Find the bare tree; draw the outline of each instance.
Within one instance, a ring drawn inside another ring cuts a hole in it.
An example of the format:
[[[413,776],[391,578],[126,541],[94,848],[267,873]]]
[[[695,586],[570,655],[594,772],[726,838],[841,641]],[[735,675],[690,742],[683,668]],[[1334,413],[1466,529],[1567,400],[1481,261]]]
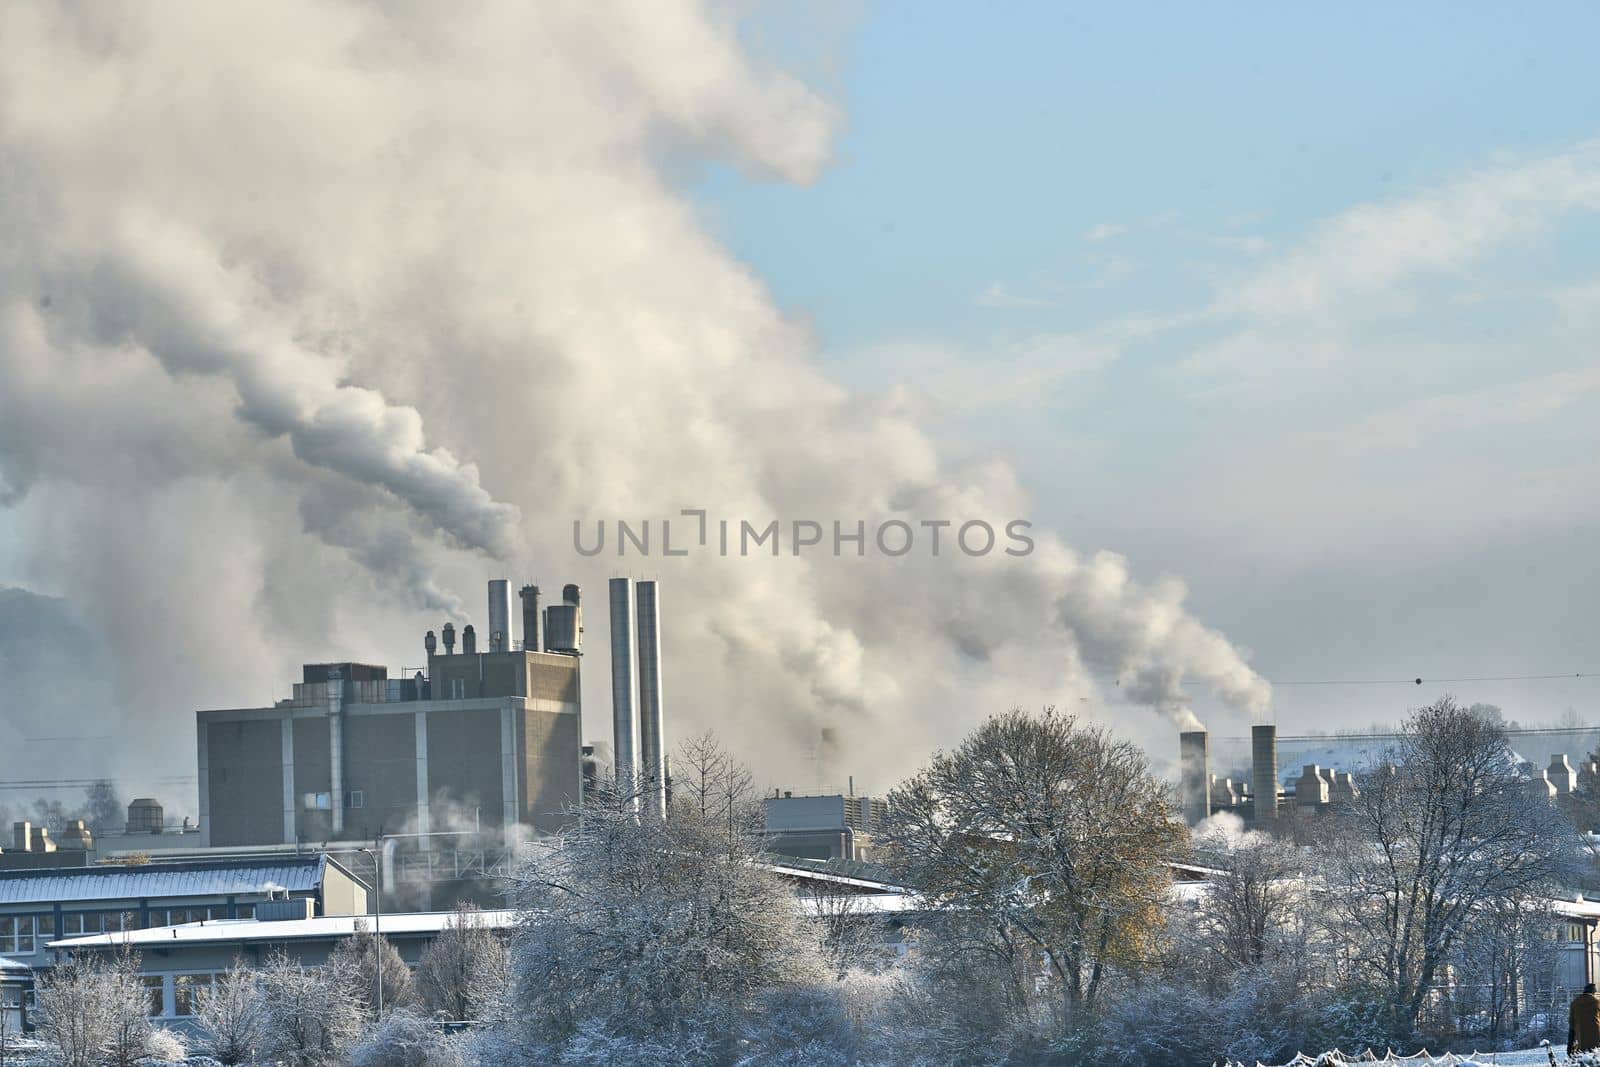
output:
[[[1549,897],[1574,870],[1578,842],[1569,822],[1556,806],[1532,793],[1516,766],[1500,724],[1480,710],[1463,708],[1447,697],[1414,712],[1403,724],[1390,764],[1366,775],[1360,797],[1349,806],[1347,832],[1329,853],[1329,898],[1342,938],[1352,942],[1348,958],[1354,973],[1384,990],[1394,1037],[1409,1038],[1443,975],[1442,968],[1469,925],[1487,909],[1530,906]]]
[[[498,1014],[508,976],[508,952],[500,936],[486,925],[476,906],[460,904],[444,929],[429,945],[422,955],[417,969],[416,982],[421,1002],[429,1013],[452,1020],[486,1020]]]
[[[363,1012],[346,976],[323,970],[307,969],[281,951],[273,955],[259,975],[267,1006],[267,1044],[263,1050],[291,1067],[321,1067],[342,1062],[360,1032]]]
[[[1150,774],[1143,752],[1098,728],[1080,727],[1073,718],[1048,709],[1036,717],[1017,710],[989,719],[951,753],[937,753],[930,766],[889,794],[886,841],[904,863],[908,880],[919,889],[928,907],[948,915],[947,927],[988,948],[989,961],[1012,970],[1015,997],[1028,999],[1042,978],[1053,987],[1065,1021],[1072,1022],[1094,1005],[1113,964],[1135,962],[1145,949],[1150,928],[1157,926],[1171,877],[1164,863],[1184,850],[1188,834],[1176,820],[1164,785]],[[1043,972],[1027,973],[1034,959],[1043,959]]]
[[[214,981],[201,1006],[197,1020],[207,1036],[206,1049],[226,1067],[238,1064],[254,1062],[266,1036],[269,1014],[258,975],[238,959],[232,967]]]

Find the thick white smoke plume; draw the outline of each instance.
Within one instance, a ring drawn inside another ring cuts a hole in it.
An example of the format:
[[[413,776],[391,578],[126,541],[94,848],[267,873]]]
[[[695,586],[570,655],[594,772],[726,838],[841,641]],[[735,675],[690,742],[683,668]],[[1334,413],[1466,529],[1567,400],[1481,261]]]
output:
[[[189,772],[194,708],[260,705],[285,694],[300,661],[358,657],[401,667],[421,662],[421,631],[481,607],[484,577],[582,582],[588,590],[588,732],[605,736],[604,577],[629,571],[661,576],[667,709],[673,737],[713,728],[771,779],[804,787],[848,773],[879,788],[987,714],[1014,704],[1155,705],[1183,718],[1188,680],[1241,708],[1261,710],[1269,689],[1226,640],[1191,617],[1178,582],[1137,583],[1116,554],[1082,555],[1039,531],[1030,557],[793,555],[585,558],[573,550],[570,523],[671,517],[690,507],[738,521],[985,519],[999,529],[1029,507],[1004,463],[952,468],[895,397],[850,394],[818,368],[806,334],[778,312],[760,282],[710,236],[672,179],[690,159],[716,159],[762,177],[807,182],[825,167],[839,113],[807,86],[748,53],[723,5],[710,3],[372,4],[288,0],[273,5],[13,4],[0,11],[0,497],[15,509],[24,543],[5,547],[33,589],[66,598],[113,663],[112,707],[72,709],[87,734],[112,721],[127,733],[129,762],[155,775]],[[839,766],[806,766],[823,726],[836,730]]]

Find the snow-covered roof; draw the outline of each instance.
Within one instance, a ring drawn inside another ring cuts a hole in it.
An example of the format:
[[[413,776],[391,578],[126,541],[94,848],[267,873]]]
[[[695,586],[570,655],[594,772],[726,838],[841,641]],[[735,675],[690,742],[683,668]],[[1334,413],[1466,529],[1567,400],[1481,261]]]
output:
[[[60,903],[261,894],[278,887],[292,892],[316,891],[322,881],[325,857],[319,856],[229,864],[161,864],[39,869],[0,872],[0,905],[32,904],[51,905]]]
[[[19,961],[11,960],[0,956],[0,979],[13,980],[26,979],[30,977],[32,972],[29,966]]]
[[[300,940],[323,940],[353,936],[357,922],[386,936],[438,934],[457,914],[452,911],[385,914],[380,921],[373,915],[327,916],[290,920],[217,920],[134,931],[69,938],[48,942],[51,949],[119,948],[125,945],[136,948],[255,943]],[[489,910],[476,913],[479,920],[489,928],[506,928],[516,923],[516,913],[508,910]]]

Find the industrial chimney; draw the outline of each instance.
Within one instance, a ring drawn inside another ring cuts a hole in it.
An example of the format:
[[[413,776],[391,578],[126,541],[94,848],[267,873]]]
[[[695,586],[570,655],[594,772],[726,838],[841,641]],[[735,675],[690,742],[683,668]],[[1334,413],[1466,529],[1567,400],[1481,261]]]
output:
[[[1265,830],[1272,826],[1277,817],[1277,764],[1276,727],[1270,723],[1252,726],[1252,783],[1254,794],[1254,818],[1257,828]]]
[[[1203,730],[1180,732],[1180,795],[1183,817],[1188,825],[1195,826],[1209,817],[1211,813],[1209,783],[1208,734]]]
[[[506,652],[512,650],[512,632],[511,593],[508,579],[496,579],[488,581],[488,612],[489,652]]]
[[[430,658],[435,655],[437,648],[437,640],[434,631],[430,630],[426,632],[424,644],[426,655]]]
[[[538,585],[524,585],[519,592],[522,606],[523,638],[523,650],[530,652],[542,652],[540,618],[540,591]]]
[[[636,586],[636,611],[641,773],[646,813],[664,819],[666,814],[662,685],[660,659],[658,582],[654,580],[640,580]]]
[[[454,655],[456,640],[456,631],[453,623],[447,622],[442,629],[442,638],[446,655]]]
[[[609,579],[610,644],[613,710],[613,739],[616,781],[621,789],[632,789],[639,771],[636,758],[638,728],[634,704],[636,669],[634,638],[634,611],[632,579],[623,577]]]
[[[463,627],[461,634],[462,652],[466,655],[472,655],[476,653],[476,633],[473,625],[469,624]]]

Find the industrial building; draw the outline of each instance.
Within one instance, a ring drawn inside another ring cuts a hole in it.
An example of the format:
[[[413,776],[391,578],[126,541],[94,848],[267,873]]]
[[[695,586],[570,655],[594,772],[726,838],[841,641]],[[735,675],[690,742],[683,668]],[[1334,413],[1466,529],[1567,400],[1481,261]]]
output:
[[[858,861],[870,859],[873,836],[880,830],[885,814],[884,801],[870,797],[840,794],[801,796],[786,793],[763,800],[765,847],[774,854],[804,859]]]
[[[1246,781],[1211,774],[1209,735],[1205,730],[1183,731],[1179,737],[1180,769],[1179,800],[1184,822],[1193,827],[1215,814],[1226,812],[1239,816],[1248,826],[1267,831],[1278,829],[1280,820],[1290,812],[1316,814],[1332,811],[1360,796],[1352,773],[1337,771],[1314,764],[1305,764],[1299,776],[1279,779],[1277,729],[1271,724],[1256,724],[1251,731],[1251,765]]]
[[[455,912],[407,913],[381,916],[314,915],[302,901],[280,902],[258,908],[253,918],[206,921],[116,935],[102,934],[53,940],[48,947],[55,953],[114,953],[129,949],[140,953],[140,968],[150,995],[151,1017],[183,1030],[189,1025],[205,992],[216,978],[238,962],[258,969],[277,951],[305,967],[322,967],[339,944],[355,935],[358,923],[382,935],[414,969],[428,944],[454,920]],[[478,919],[486,928],[508,932],[517,919],[513,912],[498,910],[478,913]]]
[[[36,968],[48,965],[47,943],[65,936],[133,931],[195,921],[249,917],[275,894],[286,895],[315,914],[336,915],[362,914],[368,910],[368,885],[327,855],[288,855],[268,858],[126,864],[0,871],[0,956]]]
[[[290,697],[267,707],[198,711],[199,844],[210,847],[373,840],[383,835],[470,829],[513,839],[524,830],[552,831],[564,826],[581,797],[581,606],[578,586],[565,586],[561,603],[541,610],[538,586],[521,589],[523,640],[514,639],[509,582],[489,582],[489,632],[483,649],[471,624],[460,629],[460,650],[453,622],[424,636],[425,669],[404,669],[392,678],[384,666],[352,662],[307,664]]]

